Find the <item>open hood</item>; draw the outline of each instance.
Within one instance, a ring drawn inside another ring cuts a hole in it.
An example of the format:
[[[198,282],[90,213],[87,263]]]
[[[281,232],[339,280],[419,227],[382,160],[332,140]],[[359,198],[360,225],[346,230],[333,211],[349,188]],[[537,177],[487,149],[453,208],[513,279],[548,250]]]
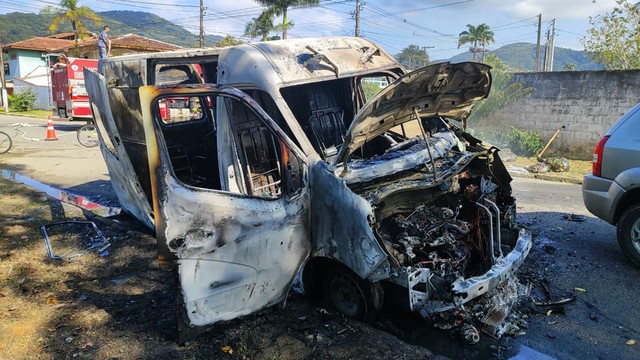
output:
[[[354,118],[341,149],[333,164],[345,162],[352,153],[370,140],[392,128],[415,118],[414,111],[421,117],[438,116],[465,120],[476,103],[488,96],[491,84],[490,66],[481,63],[471,62],[461,63],[440,63],[424,67],[404,75],[384,89],[368,102]]]

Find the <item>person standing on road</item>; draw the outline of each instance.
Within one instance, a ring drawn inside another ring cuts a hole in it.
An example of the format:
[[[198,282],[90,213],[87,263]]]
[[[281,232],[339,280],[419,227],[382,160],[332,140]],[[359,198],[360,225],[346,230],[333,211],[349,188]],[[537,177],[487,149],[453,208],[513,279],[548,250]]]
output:
[[[98,38],[97,47],[98,45],[99,53],[99,59],[104,59],[108,57],[109,55],[110,45],[110,41],[108,38],[108,33],[110,30],[109,26],[105,25]]]

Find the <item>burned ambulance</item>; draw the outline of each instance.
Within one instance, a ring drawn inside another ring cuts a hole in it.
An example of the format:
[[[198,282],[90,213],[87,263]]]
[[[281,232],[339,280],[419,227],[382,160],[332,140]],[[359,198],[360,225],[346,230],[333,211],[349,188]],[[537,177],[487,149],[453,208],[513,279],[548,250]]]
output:
[[[262,42],[222,48],[124,56],[101,60],[98,74],[87,69],[85,77],[104,156],[120,206],[156,232],[159,256],[176,260],[179,279],[180,331],[181,341],[214,323],[229,320],[284,301],[295,282],[308,294],[323,296],[330,305],[349,316],[367,320],[381,309],[386,294],[399,293],[407,307],[442,327],[462,329],[467,341],[477,341],[477,326],[496,336],[506,332],[505,319],[522,290],[514,274],[531,249],[532,235],[517,227],[509,176],[495,149],[465,132],[465,122],[474,104],[488,96],[491,83],[490,67],[479,63],[439,63],[408,73],[384,50],[362,38],[321,38]],[[376,82],[388,84],[381,92],[367,99],[366,84]]]

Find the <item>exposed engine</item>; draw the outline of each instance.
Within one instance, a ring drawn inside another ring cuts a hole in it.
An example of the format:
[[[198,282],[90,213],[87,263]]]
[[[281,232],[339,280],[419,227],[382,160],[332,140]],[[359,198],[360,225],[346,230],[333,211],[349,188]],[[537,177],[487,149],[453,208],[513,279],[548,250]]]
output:
[[[398,212],[381,221],[378,233],[385,243],[388,250],[398,261],[400,266],[407,267],[413,271],[409,278],[409,286],[412,308],[441,328],[454,329],[468,342],[477,342],[476,323],[485,332],[497,337],[516,327],[510,321],[505,321],[510,309],[520,296],[525,293],[514,277],[493,292],[463,306],[456,305],[455,296],[452,290],[456,281],[484,274],[512,250],[517,234],[515,223],[515,202],[509,191],[505,191],[494,182],[495,178],[466,171],[453,179],[444,192],[438,187],[426,190],[434,193],[432,202],[415,206],[411,212]]]

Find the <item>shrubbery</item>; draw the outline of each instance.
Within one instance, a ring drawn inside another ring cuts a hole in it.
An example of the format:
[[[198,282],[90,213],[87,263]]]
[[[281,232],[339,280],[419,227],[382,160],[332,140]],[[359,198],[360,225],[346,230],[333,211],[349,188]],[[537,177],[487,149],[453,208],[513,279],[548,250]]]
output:
[[[512,150],[512,152],[520,156],[528,156],[526,157],[537,155],[543,148],[545,144],[541,134],[532,131],[519,129],[513,126],[511,126],[507,132],[500,132],[470,131],[473,135],[479,138],[495,144],[501,147],[506,147]]]
[[[29,87],[23,90],[10,96],[9,97],[9,106],[11,111],[27,111],[33,109],[34,106],[37,99],[37,94],[33,92]]]
[[[518,129],[518,128],[511,126],[509,132],[498,134],[498,139],[508,147],[516,154],[526,156],[532,156],[539,153],[545,145],[541,134],[531,131]]]

